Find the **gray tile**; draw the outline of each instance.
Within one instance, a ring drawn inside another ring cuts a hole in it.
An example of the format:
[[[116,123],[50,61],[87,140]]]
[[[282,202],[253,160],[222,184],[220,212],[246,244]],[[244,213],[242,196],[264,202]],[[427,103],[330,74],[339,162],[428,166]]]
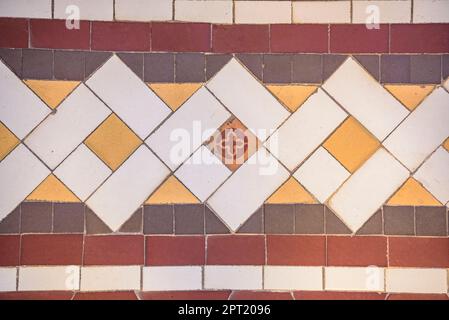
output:
[[[264,218],[265,232],[268,234],[294,234],[294,220],[295,206],[292,204],[266,204],[264,208]]]
[[[181,204],[179,205],[174,205],[175,223],[175,234],[204,234],[204,205],[200,204]]]
[[[174,222],[174,218],[173,213],[174,210],[173,205],[145,205],[144,208],[144,222],[143,220],[144,228],[144,234],[173,234],[174,230],[173,226]]]
[[[212,78],[217,72],[221,70],[224,65],[232,58],[232,55],[228,54],[208,54],[210,55],[206,55],[206,80],[208,80]]]
[[[52,230],[52,213],[53,207],[52,203],[46,202],[24,202],[21,206],[21,233],[50,233]]]
[[[381,83],[410,83],[410,56],[406,55],[381,55]]]
[[[53,232],[58,233],[84,233],[84,225],[85,227],[84,218],[85,215],[84,210],[85,207],[83,203],[55,203],[53,208],[54,212],[53,219]]]
[[[85,207],[85,226],[86,234],[107,234],[112,233],[112,230],[88,207]]]
[[[90,52],[85,52],[85,77],[86,79],[91,75],[107,61],[112,55],[112,52],[92,51]]]
[[[293,66],[292,81],[295,83],[312,83],[317,84],[322,83],[323,78],[322,75],[323,66],[322,55],[314,54],[302,54],[300,55],[294,55],[292,59],[293,61]]]
[[[205,207],[205,233],[208,234],[225,234],[230,233],[230,232],[226,225],[206,206]]]
[[[243,223],[237,231],[237,233],[248,234],[260,234],[266,232],[264,231],[263,216],[263,206],[260,208],[252,215],[250,217],[247,221]]]
[[[16,49],[0,48],[0,57],[3,61],[19,78],[22,77],[22,49]]]
[[[84,52],[80,51],[58,51],[60,50],[54,52],[54,78],[60,80],[67,80],[80,81],[84,80],[85,62],[85,56]]]
[[[168,53],[148,53],[144,55],[144,81],[149,82],[166,82],[170,83],[174,82],[174,63],[175,61],[174,54]]]
[[[238,54],[237,57],[240,61],[248,70],[252,72],[254,76],[260,80],[264,79],[263,78],[263,58],[262,54]]]
[[[142,233],[143,227],[143,208],[141,207],[120,227],[119,232],[126,233]]]
[[[175,82],[180,82],[182,83],[187,82],[205,82],[205,58],[204,54],[200,53],[180,53],[176,54],[175,63]]]
[[[387,235],[415,235],[414,214],[414,207],[408,206],[383,206],[384,220],[384,233]]]
[[[117,54],[124,63],[141,79],[143,79],[143,73],[144,57],[142,53],[119,53]]]
[[[20,233],[20,204],[16,209],[6,216],[4,219],[0,221],[0,234],[15,234]]]
[[[296,204],[295,207],[295,234],[324,234],[324,206],[320,204]]]
[[[449,54],[446,54],[442,56],[442,79],[443,81],[447,79],[449,76]]]
[[[410,62],[411,76],[411,83],[428,84],[441,84],[441,69],[442,71],[441,62],[441,55],[413,55]]]
[[[380,60],[378,55],[358,55],[354,56],[358,61],[375,79],[379,81],[380,79]]]
[[[263,60],[264,58],[264,64],[263,81],[266,83],[291,83],[292,79],[292,60],[290,55],[286,54],[265,54]]]
[[[54,51],[50,50],[23,49],[22,74],[24,79],[53,79],[53,52]]]
[[[345,61],[347,57],[346,55],[342,55],[326,54],[327,55],[323,55],[322,59],[323,59],[322,77],[323,81],[327,80],[338,68]]]
[[[325,207],[325,233],[328,234],[350,234],[353,232],[331,211],[329,208]]]
[[[421,236],[447,236],[446,207],[415,207],[416,229],[416,235]]]
[[[383,234],[383,221],[382,212],[383,211],[379,210],[358,230],[357,233],[359,235],[379,235]]]

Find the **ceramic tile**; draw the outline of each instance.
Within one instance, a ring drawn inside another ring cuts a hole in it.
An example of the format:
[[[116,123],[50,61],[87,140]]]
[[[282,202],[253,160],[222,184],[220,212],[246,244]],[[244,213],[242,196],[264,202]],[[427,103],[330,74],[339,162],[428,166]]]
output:
[[[327,267],[324,269],[325,277],[325,290],[334,291],[359,291],[382,292],[385,290],[384,283],[384,268],[374,267]]]
[[[143,291],[156,291],[179,290],[198,290],[202,289],[202,267],[190,266],[177,267],[172,266],[168,267],[143,267]]]
[[[77,266],[53,266],[49,267],[19,267],[19,276],[18,291],[70,291],[79,290],[79,286],[80,268]]]
[[[264,289],[271,290],[284,290],[319,291],[323,289],[323,269],[320,267],[295,267],[273,266],[265,266],[264,271]]]
[[[255,290],[262,289],[262,267],[254,266],[204,266],[204,289],[222,289],[245,290]]]
[[[93,2],[86,0],[54,0],[54,19],[61,19],[65,20],[69,14],[67,13],[68,8],[72,5],[79,7],[80,17],[81,20],[96,20],[109,21],[113,20],[113,0],[98,0]]]
[[[445,284],[447,281],[447,270],[443,269],[425,269],[401,268],[395,269],[387,269],[386,274],[386,288],[387,292],[410,293],[446,293],[447,289]]]
[[[198,22],[223,23],[232,23],[233,19],[233,4],[229,1],[225,0],[221,1],[206,1],[202,0],[198,1],[187,1],[179,0],[175,2],[175,20],[181,21]]]
[[[346,1],[294,1],[293,4],[293,23],[350,23],[351,19],[351,1]]]
[[[138,266],[106,266],[102,267],[81,267],[81,278],[80,291],[121,291],[138,290],[140,289],[141,275],[141,268]]]

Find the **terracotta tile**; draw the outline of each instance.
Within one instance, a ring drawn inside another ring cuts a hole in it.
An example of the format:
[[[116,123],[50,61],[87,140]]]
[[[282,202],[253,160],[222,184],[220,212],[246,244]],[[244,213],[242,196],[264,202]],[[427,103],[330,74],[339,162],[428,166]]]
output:
[[[140,292],[139,296],[141,300],[227,300],[231,292],[229,291],[167,291],[163,292],[161,291],[159,292]]]
[[[84,233],[84,204],[80,203],[54,203],[53,224],[53,232],[58,233]]]
[[[92,52],[85,52],[85,77],[87,78],[92,74],[109,59],[112,54],[111,52],[104,52],[98,51],[94,52],[90,51]]]
[[[389,240],[389,266],[408,267],[418,267],[441,268],[447,268],[449,265],[449,238],[434,238],[400,237],[391,237]]]
[[[90,22],[84,21],[80,21],[80,28],[71,30],[66,28],[65,24],[65,20],[31,20],[30,21],[30,28],[31,46],[37,48],[73,49],[90,49]]]
[[[411,79],[411,83],[428,84],[440,84],[441,82],[442,60],[440,55],[412,55],[410,63]]]
[[[414,208],[406,206],[397,206],[399,207],[391,206],[383,206],[384,220],[384,231],[386,235],[415,235],[414,216]]]
[[[150,23],[132,23],[128,22],[124,23],[120,22],[92,22],[92,28],[91,43],[93,50],[106,50],[129,51],[149,51],[151,47]]]
[[[21,265],[78,265],[82,264],[83,235],[22,235],[21,250]]]
[[[387,300],[449,300],[449,298],[447,294],[389,294],[387,298]]]
[[[293,300],[292,294],[289,292],[276,292],[250,291],[236,291],[231,294],[230,299],[231,300]]]
[[[261,207],[244,223],[241,225],[237,232],[237,233],[250,234],[257,234],[264,233],[263,214],[263,207]]]
[[[137,296],[136,296],[135,292],[77,292],[74,297],[73,300],[137,300]]]
[[[372,265],[379,266],[387,266],[387,239],[384,237],[362,236],[349,237],[335,236],[331,236],[327,238],[327,266],[368,266]],[[363,251],[359,249],[363,247]]]
[[[237,57],[240,61],[254,76],[260,80],[264,79],[263,78],[263,55],[261,54],[238,54]]]
[[[263,56],[264,64],[264,70],[263,81],[266,83],[291,83],[292,79],[292,65],[291,56],[289,55],[266,54]]]
[[[191,52],[205,52],[210,51],[210,25],[205,23],[164,23],[154,22],[152,25],[152,51],[168,51]]]
[[[86,207],[85,210],[85,222],[86,234],[105,234],[112,233],[112,230],[94,213],[90,208]]]
[[[0,18],[0,46],[8,48],[28,48],[28,21],[25,19],[20,19]]]
[[[0,300],[71,300],[73,296],[73,292],[63,291],[51,291],[47,292],[14,292],[0,293]]]
[[[174,205],[175,225],[175,234],[204,234],[204,205],[198,204],[188,204],[184,205]]]
[[[294,55],[292,58],[292,81],[296,83],[322,83],[322,55],[308,54],[306,55]]]
[[[144,55],[144,81],[149,82],[174,82],[174,73],[175,55],[170,53],[148,53]]]
[[[22,74],[24,79],[53,79],[53,52],[49,50],[35,50],[27,49],[23,51],[23,59]]]
[[[415,210],[416,235],[421,236],[447,236],[446,223],[446,207],[416,207]]]
[[[0,48],[0,57],[16,75],[20,78],[22,77],[22,51],[23,50],[19,49]]]
[[[330,25],[330,52],[337,53],[381,53],[388,52],[389,48],[389,25],[380,25],[380,29],[367,29],[364,24],[356,25],[346,24],[344,25]],[[347,37],[350,33],[351,37]]]
[[[225,234],[230,233],[230,232],[227,226],[206,206],[205,209],[205,230],[206,234]]]
[[[46,233],[52,231],[52,203],[44,202],[26,202],[21,204],[21,233]]]
[[[383,211],[379,210],[358,230],[357,233],[359,235],[378,235],[383,234],[383,219],[382,212]]]
[[[16,235],[0,235],[0,266],[18,266],[20,257],[20,236]]]
[[[118,53],[118,55],[123,62],[141,79],[143,79],[144,61],[144,55],[139,53]]]
[[[189,83],[194,82],[205,82],[205,58],[204,54],[200,53],[180,53],[175,55],[175,82],[185,82]]]
[[[264,214],[265,232],[268,234],[293,234],[295,225],[295,206],[288,204],[266,204],[264,210],[265,216]]]
[[[173,228],[174,220],[173,213],[174,215],[174,210],[172,205],[150,205],[148,206],[144,206],[144,234],[173,234],[174,230]]]
[[[321,236],[289,236],[267,235],[267,264],[272,265],[289,265],[312,266],[324,266],[326,261],[325,242],[325,237]]]
[[[54,51],[54,78],[61,80],[84,80],[85,58],[84,52],[80,51]]]
[[[354,292],[324,292],[326,291],[316,292],[311,291],[309,292],[303,291],[301,292],[295,292],[293,293],[296,300],[385,300],[387,294],[376,293]]]
[[[86,236],[84,244],[84,256],[83,265],[143,265],[144,261],[144,237],[136,235],[113,235],[109,236]]]
[[[225,235],[223,236],[207,236],[207,254],[206,263],[209,265],[261,265],[265,264],[265,240],[264,236]]]
[[[390,44],[392,53],[445,53],[449,52],[449,29],[447,24],[393,24],[391,27],[391,37]]]
[[[203,265],[205,262],[205,238],[201,236],[146,236],[146,258],[145,265],[160,266],[189,265]]]
[[[381,83],[410,83],[410,55],[381,55]]]
[[[206,80],[208,80],[212,78],[232,57],[232,55],[228,54],[209,54],[211,55],[206,55]]]
[[[328,55],[323,55],[323,69],[322,73],[323,81],[327,80],[338,68],[346,59],[348,57],[345,55],[338,55],[330,54]]]
[[[263,53],[269,51],[269,25],[213,25],[212,44],[212,48],[213,52],[228,53]]]
[[[141,207],[125,222],[119,230],[119,232],[128,233],[142,233],[143,225],[143,208]]]
[[[324,206],[320,204],[296,204],[295,207],[295,234],[324,234]]]
[[[380,79],[380,60],[378,55],[355,55],[354,57],[375,79],[379,81]]]
[[[5,234],[20,233],[20,206],[19,206],[2,220],[0,222],[0,234]]]
[[[325,233],[328,234],[350,234],[353,232],[331,211],[329,208],[325,207]]]
[[[324,53],[328,52],[328,26],[324,24],[320,25],[299,24],[291,25],[276,24],[271,25],[270,34],[270,43],[272,52],[287,53],[298,53],[302,52],[307,53]]]

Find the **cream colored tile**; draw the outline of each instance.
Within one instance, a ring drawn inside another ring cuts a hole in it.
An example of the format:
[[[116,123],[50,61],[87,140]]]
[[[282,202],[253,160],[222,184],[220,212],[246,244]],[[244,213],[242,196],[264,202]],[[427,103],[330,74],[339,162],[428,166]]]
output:
[[[194,22],[225,23],[232,23],[233,19],[233,5],[232,1],[226,0],[216,0],[212,1],[206,0],[198,0],[194,1],[188,0],[177,0],[175,3],[175,20],[180,21]]]
[[[156,291],[179,290],[202,290],[202,268],[199,266],[166,266],[162,267],[143,267],[143,291]]]
[[[255,290],[262,289],[262,266],[204,266],[204,289],[221,289],[244,290]]]
[[[353,23],[358,23],[362,24],[367,23],[373,23],[373,18],[378,12],[378,23],[411,23],[411,8],[412,4],[411,0],[368,0],[359,0],[357,1],[353,1],[352,10]]]
[[[384,285],[384,268],[372,267],[325,267],[325,290],[334,291],[357,291],[378,292],[382,292],[385,290]]]
[[[16,291],[16,284],[17,270],[15,267],[11,268],[6,268],[2,267],[1,269],[0,267],[0,292]]]
[[[268,1],[235,1],[235,23],[258,24],[291,23],[291,1]]]
[[[121,291],[140,290],[141,276],[141,266],[103,266],[101,267],[81,267],[81,291]]]
[[[75,6],[79,8],[80,20],[88,20],[109,21],[113,21],[113,0],[97,0],[93,1],[89,0],[54,0],[54,19],[61,19],[66,20],[72,13],[71,6]]]
[[[447,269],[405,268],[390,268],[386,270],[386,291],[393,293],[447,293],[448,286]]]
[[[313,291],[319,291],[323,290],[323,271],[322,267],[302,267],[280,266],[264,266],[264,290],[290,290]]]
[[[23,18],[35,18],[50,19],[52,15],[52,0],[2,0],[0,3],[0,17]]]
[[[351,23],[351,1],[315,1],[293,1],[293,22],[296,23]]]
[[[173,8],[173,2],[165,0],[115,0],[115,17],[117,20],[132,21],[167,21],[172,20]]]
[[[76,266],[49,266],[45,267],[19,267],[19,280],[18,291],[70,291],[79,290],[80,267]]]
[[[413,23],[449,23],[449,1],[445,0],[414,0],[413,15]]]

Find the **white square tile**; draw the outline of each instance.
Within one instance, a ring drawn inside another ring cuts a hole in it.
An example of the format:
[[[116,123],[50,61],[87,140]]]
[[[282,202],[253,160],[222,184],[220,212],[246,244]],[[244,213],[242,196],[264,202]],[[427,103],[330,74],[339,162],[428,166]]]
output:
[[[166,266],[162,267],[143,267],[143,291],[157,291],[180,290],[202,290],[202,268],[199,266]]]
[[[163,21],[172,20],[173,8],[173,1],[161,0],[115,0],[115,17],[117,20],[138,21]]]
[[[294,177],[308,190],[323,204],[351,174],[331,155],[324,148],[320,147],[294,174]]]
[[[431,93],[400,125],[383,143],[386,148],[400,161],[410,170],[414,171],[438,146],[442,144],[449,135],[449,93],[442,88],[438,88]]]
[[[186,102],[146,140],[147,145],[162,159],[167,166],[174,170],[180,165],[226,121],[231,115],[206,88],[202,87]]]
[[[132,71],[114,54],[108,61],[87,80],[86,84],[128,125],[140,138],[144,139],[169,115],[171,111],[159,97]]]
[[[112,21],[114,17],[113,16],[113,0],[54,0],[54,19],[67,19],[72,13],[70,6],[75,6],[79,8],[80,20]]]
[[[443,204],[449,201],[449,153],[442,147],[440,147],[431,155],[417,171],[414,176],[414,178],[421,182],[427,190],[428,190]]]
[[[80,267],[76,266],[50,266],[46,267],[19,267],[19,282],[18,291],[70,291],[79,290]]]
[[[319,89],[286,121],[282,125],[268,140],[265,144],[268,150],[284,164],[291,172],[314,151],[348,116],[323,90]]]
[[[413,23],[449,23],[449,1],[445,0],[414,0],[413,15]]]
[[[0,17],[23,18],[35,18],[50,19],[52,15],[52,0],[0,0]]]
[[[81,291],[119,291],[140,290],[141,274],[141,266],[105,266],[103,267],[81,267]]]
[[[170,171],[163,164],[146,146],[143,145],[138,148],[106,182],[87,200],[87,204],[113,231],[118,230],[123,223],[127,220],[148,197],[163,181],[169,175]]]
[[[243,290],[255,290],[262,289],[262,266],[204,266],[204,289],[220,289]]]
[[[265,1],[235,1],[235,23],[248,24],[262,24],[285,23],[291,23],[291,1]]]
[[[216,97],[249,129],[263,142],[290,114],[253,75],[234,58],[210,80],[207,86]]]
[[[323,271],[322,267],[302,267],[280,266],[264,266],[264,290],[286,290],[319,291],[323,290]]]
[[[3,190],[0,193],[0,221],[11,212],[50,174],[50,172],[39,159],[38,159],[24,146],[21,144],[4,159],[0,163],[0,190]]]
[[[293,1],[293,23],[351,23],[351,1],[320,1],[314,0],[312,1]]]
[[[390,268],[386,270],[386,288],[387,292],[396,293],[426,293],[430,294],[433,293],[437,294],[439,293],[443,294],[447,293],[448,286],[447,269],[437,269],[415,268]]]
[[[216,156],[211,153],[207,147],[202,146],[175,172],[175,176],[203,203],[232,173]]]
[[[4,123],[19,139],[22,139],[46,117],[51,111],[23,82],[19,80],[15,74],[5,65],[0,60],[0,121]]]
[[[208,0],[199,0],[195,1],[187,0],[177,0],[175,3],[175,20],[179,21],[196,22],[223,23],[233,23],[233,2],[228,0],[216,0],[212,1]]]
[[[16,284],[17,270],[14,266],[14,268],[2,268],[4,267],[0,268],[0,292],[16,291]]]
[[[328,93],[348,112],[352,115],[374,135],[381,141],[385,139],[392,131],[408,114],[408,110],[385,89],[362,67],[352,58],[348,58],[323,85],[324,90]]]
[[[268,152],[262,147],[253,155],[208,199],[207,203],[224,222],[234,231],[252,215],[279,186],[289,178],[289,172]],[[244,201],[236,201],[236,199],[244,199]]]
[[[378,17],[377,23],[411,23],[411,7],[412,5],[411,0],[361,0],[357,1],[353,1],[352,11],[353,23],[363,24],[367,23],[370,24],[374,23],[373,17]]]
[[[356,291],[377,292],[381,292],[385,291],[384,280],[384,268],[382,268],[371,266],[373,267],[325,267],[325,290],[334,291]]]
[[[352,231],[356,232],[405,181],[409,176],[409,171],[404,167],[393,157],[388,152],[381,148],[356,171],[341,187],[337,192],[329,201],[329,205],[346,224]]]
[[[54,169],[112,112],[82,83],[66,98],[58,108],[56,113],[50,116],[35,129],[25,140],[25,144],[30,147],[42,161],[44,161],[50,168]]]
[[[91,195],[112,172],[100,159],[83,144],[81,144],[53,173],[67,186],[75,193],[78,198],[84,201]]]

